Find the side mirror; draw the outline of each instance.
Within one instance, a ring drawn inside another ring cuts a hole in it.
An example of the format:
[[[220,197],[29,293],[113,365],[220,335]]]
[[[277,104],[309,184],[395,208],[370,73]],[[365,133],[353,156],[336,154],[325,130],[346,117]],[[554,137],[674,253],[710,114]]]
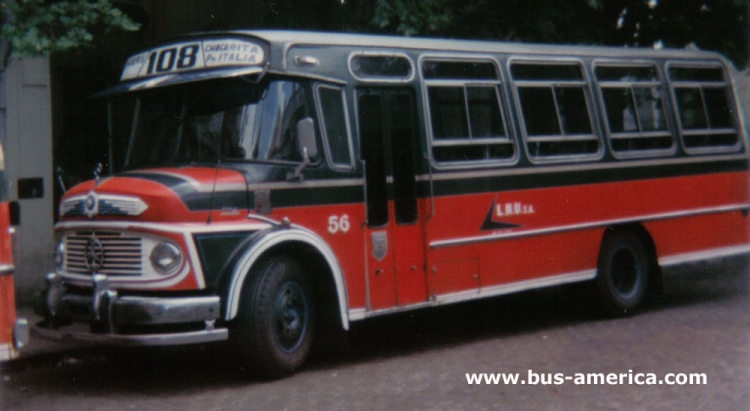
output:
[[[311,163],[311,158],[315,158],[318,154],[318,150],[315,139],[315,127],[314,120],[308,117],[302,119],[297,122],[297,141],[298,149],[303,161],[293,171],[287,175],[287,180],[301,180],[303,179],[301,171]]]
[[[306,117],[297,122],[297,139],[298,149],[303,161],[308,162],[310,158],[315,158],[318,154],[318,150],[315,138],[315,126],[313,118]]]

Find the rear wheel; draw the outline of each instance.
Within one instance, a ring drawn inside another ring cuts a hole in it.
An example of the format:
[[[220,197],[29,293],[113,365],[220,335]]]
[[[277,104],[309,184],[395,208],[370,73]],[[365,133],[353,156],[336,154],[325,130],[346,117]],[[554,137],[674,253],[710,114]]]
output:
[[[605,236],[600,251],[597,270],[597,287],[601,302],[608,314],[619,316],[628,314],[640,306],[646,296],[649,280],[650,268],[648,254],[640,238],[633,231],[616,231]]]
[[[310,286],[299,262],[289,256],[279,256],[260,263],[251,274],[254,278],[245,283],[237,327],[238,341],[242,356],[251,371],[267,378],[279,378],[291,373],[302,366],[310,351],[315,323],[315,314],[313,297]]]

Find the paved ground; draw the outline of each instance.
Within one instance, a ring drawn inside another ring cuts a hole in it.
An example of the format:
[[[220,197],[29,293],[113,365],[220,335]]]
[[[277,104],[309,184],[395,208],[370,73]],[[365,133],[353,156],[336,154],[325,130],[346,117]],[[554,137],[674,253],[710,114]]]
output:
[[[603,319],[590,311],[586,295],[578,290],[554,289],[379,319],[359,324],[351,335],[352,349],[350,355],[320,356],[312,360],[308,367],[290,378],[268,382],[254,380],[235,364],[230,350],[217,346],[128,351],[51,346],[35,340],[23,359],[2,369],[1,410],[180,410],[492,410],[496,409],[563,410],[750,410],[750,277],[745,261],[720,270],[709,268],[667,276],[665,295],[634,317],[614,320]],[[570,381],[560,385],[468,385],[465,373],[518,373],[527,378],[529,369],[540,375],[588,373],[654,373],[661,379],[668,373],[705,373],[707,385],[577,385]]]

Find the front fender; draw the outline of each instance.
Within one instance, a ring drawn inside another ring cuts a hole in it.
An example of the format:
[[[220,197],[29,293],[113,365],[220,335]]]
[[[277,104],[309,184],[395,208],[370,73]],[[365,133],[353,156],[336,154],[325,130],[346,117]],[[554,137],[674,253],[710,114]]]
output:
[[[229,321],[236,318],[239,308],[242,289],[253,266],[260,258],[273,249],[286,243],[303,243],[314,249],[325,262],[332,276],[332,280],[335,286],[340,318],[343,329],[349,330],[349,323],[347,313],[348,304],[345,284],[341,268],[333,252],[325,241],[314,233],[301,227],[293,226],[292,227],[269,230],[257,233],[237,260],[231,272],[227,289],[225,311],[225,320]]]

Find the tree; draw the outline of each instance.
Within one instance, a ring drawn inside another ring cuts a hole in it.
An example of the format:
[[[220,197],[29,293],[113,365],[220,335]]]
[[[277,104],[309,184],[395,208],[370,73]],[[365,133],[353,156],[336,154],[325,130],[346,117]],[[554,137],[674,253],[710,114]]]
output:
[[[4,43],[4,51],[2,57],[2,68],[6,67],[9,57],[16,57],[46,55],[53,52],[64,51],[89,45],[97,34],[105,34],[116,30],[136,31],[140,26],[111,4],[110,0],[79,0],[61,1],[39,0],[17,0],[13,1],[3,0],[2,7],[3,18],[0,38]]]
[[[720,51],[740,67],[745,65],[748,57],[748,14],[746,0],[466,0],[375,0],[375,12],[371,23],[377,30],[411,36],[415,35],[554,43],[599,44],[619,46],[663,46],[680,48],[692,44],[704,49]]]

